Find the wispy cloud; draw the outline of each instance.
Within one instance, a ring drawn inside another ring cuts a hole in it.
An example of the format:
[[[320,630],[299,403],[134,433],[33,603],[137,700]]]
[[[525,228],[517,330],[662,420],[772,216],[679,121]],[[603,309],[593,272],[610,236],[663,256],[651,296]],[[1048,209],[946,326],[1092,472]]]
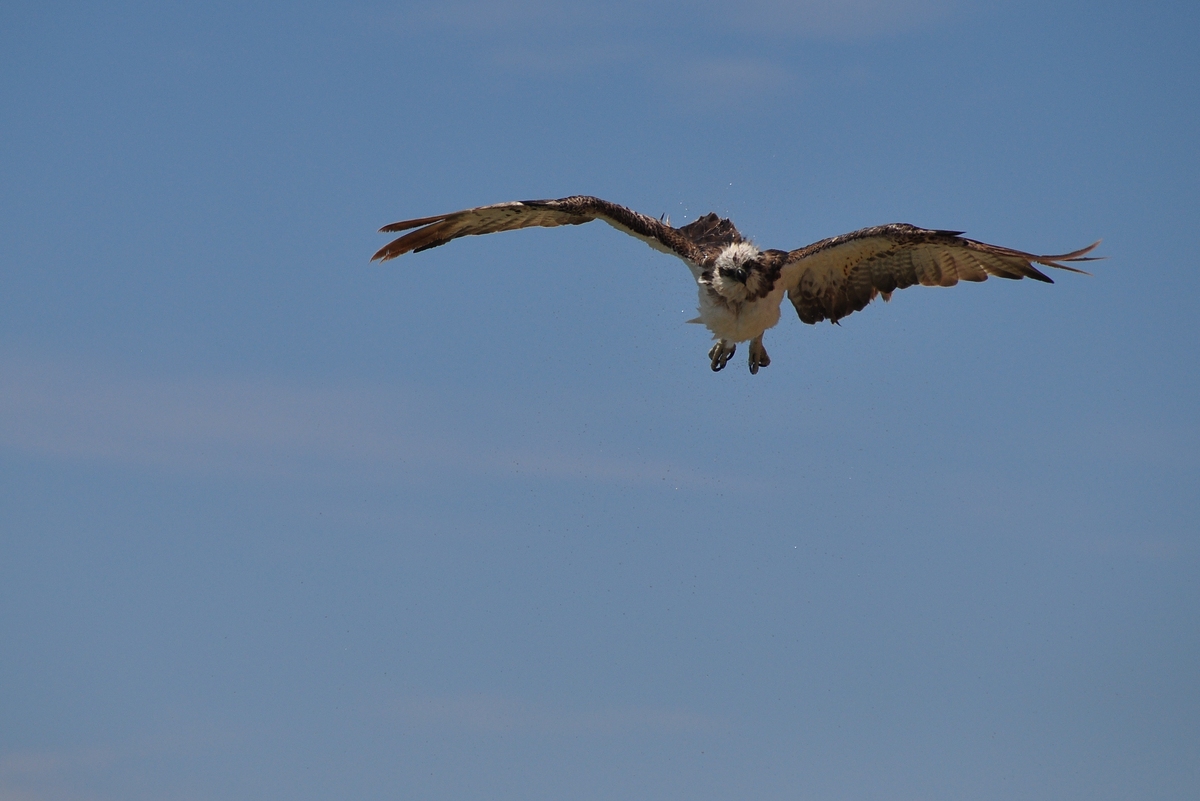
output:
[[[23,749],[0,753],[0,801],[70,801],[92,797],[75,789],[81,778],[91,777],[111,769],[114,765],[130,756],[111,748],[83,748],[79,749]]]
[[[935,23],[962,5],[961,0],[746,0],[735,5],[715,0],[688,2],[677,0],[648,5],[625,0],[603,4],[555,3],[544,0],[500,0],[494,3],[477,0],[451,0],[404,14],[409,24],[430,25],[492,35],[499,32],[534,40],[549,34],[628,38],[631,29],[653,29],[665,35],[693,37],[700,32],[719,37],[711,41],[713,49],[720,51],[722,34],[750,33],[780,38],[834,39],[849,40],[894,35]]]
[[[0,776],[5,777],[40,775],[73,770],[95,770],[107,768],[121,758],[117,751],[111,748],[89,748],[70,751],[64,750],[17,750],[0,754]]]
[[[615,84],[632,95],[653,95],[654,103],[678,110],[704,108],[706,114],[720,113],[720,106],[736,107],[777,95],[793,96],[806,82],[793,57],[807,40],[857,41],[887,38],[935,25],[963,4],[958,0],[750,0],[734,5],[713,0],[650,4],[621,1],[605,4],[553,3],[542,0],[507,0],[500,2],[453,0],[406,12],[391,21],[398,35],[424,30],[435,36],[459,37],[474,43],[468,50],[489,63],[497,75],[570,82],[583,77]]]
[[[479,733],[499,733],[522,732],[537,734],[614,734],[638,732],[655,733],[677,733],[710,732],[718,728],[717,720],[686,710],[654,707],[626,706],[597,709],[574,709],[513,699],[482,695],[448,697],[409,697],[396,704],[395,712],[405,724],[419,726],[439,726]]]
[[[43,801],[46,797],[41,795],[37,795],[23,790],[4,786],[0,783],[0,801]],[[62,800],[62,796],[56,794],[56,799]]]
[[[302,455],[351,455],[376,460],[389,454],[362,422],[380,414],[363,394],[284,387],[261,382],[205,378],[163,379],[132,378],[56,364],[9,361],[0,369],[0,446],[48,456],[186,467],[199,467]]]
[[[675,74],[672,81],[674,89],[682,95],[692,98],[702,98],[708,103],[717,103],[736,107],[741,101],[755,101],[767,94],[798,83],[797,76],[782,65],[763,58],[740,58],[715,56],[690,60]],[[722,112],[719,108],[712,111],[718,114]]]
[[[211,754],[215,750],[243,747],[247,740],[246,732],[224,727],[172,720],[169,725],[131,740],[108,742],[79,747],[53,746],[0,751],[0,801],[73,801],[112,796],[95,790],[97,786],[113,787],[113,780],[120,776],[139,775],[161,770],[164,762],[199,753]]]
[[[594,4],[576,4],[537,0],[446,0],[442,2],[429,3],[422,7],[406,9],[402,18],[418,25],[433,25],[489,34],[518,31],[544,33],[549,31],[577,29],[598,23],[605,15],[600,7]]]
[[[423,472],[432,468],[596,480],[619,483],[691,485],[716,483],[713,478],[660,460],[605,455],[580,447],[513,445],[520,437],[511,433],[489,440],[480,430],[467,430],[437,401],[414,390],[349,387],[322,389],[264,381],[205,377],[145,378],[60,363],[0,358],[0,448],[45,458],[162,467],[172,469],[280,475],[310,474],[331,469],[352,473]]]
[[[955,0],[745,0],[735,6],[711,0],[701,4],[711,25],[749,31],[778,38],[838,39],[849,40],[880,37],[902,33],[930,25],[947,16],[955,7]]]

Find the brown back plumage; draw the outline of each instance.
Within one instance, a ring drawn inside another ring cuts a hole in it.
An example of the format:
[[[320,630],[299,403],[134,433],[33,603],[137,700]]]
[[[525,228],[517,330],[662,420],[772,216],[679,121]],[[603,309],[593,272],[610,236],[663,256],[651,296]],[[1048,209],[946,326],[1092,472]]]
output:
[[[719,217],[714,213],[710,212],[694,221],[679,228],[679,232],[707,251],[719,251],[729,245],[745,241],[740,233],[729,219]]]

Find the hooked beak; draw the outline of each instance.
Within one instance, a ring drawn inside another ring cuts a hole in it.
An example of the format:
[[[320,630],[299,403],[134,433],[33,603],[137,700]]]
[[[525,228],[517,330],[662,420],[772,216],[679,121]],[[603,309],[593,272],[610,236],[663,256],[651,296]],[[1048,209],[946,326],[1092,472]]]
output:
[[[722,269],[722,274],[739,282],[744,284],[748,276],[748,272],[744,266],[739,266],[732,269]]]

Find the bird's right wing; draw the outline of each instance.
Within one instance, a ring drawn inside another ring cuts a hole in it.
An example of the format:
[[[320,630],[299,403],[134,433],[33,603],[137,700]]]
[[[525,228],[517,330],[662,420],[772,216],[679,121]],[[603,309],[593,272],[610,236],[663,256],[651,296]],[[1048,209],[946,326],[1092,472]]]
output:
[[[581,224],[599,219],[622,231],[638,238],[660,251],[671,253],[695,264],[703,257],[704,247],[692,237],[666,223],[620,205],[589,196],[574,196],[555,200],[517,201],[473,208],[447,214],[398,222],[382,227],[381,232],[411,231],[381,248],[371,259],[385,261],[410,252],[417,252],[440,246],[457,238],[534,227],[552,227]]]

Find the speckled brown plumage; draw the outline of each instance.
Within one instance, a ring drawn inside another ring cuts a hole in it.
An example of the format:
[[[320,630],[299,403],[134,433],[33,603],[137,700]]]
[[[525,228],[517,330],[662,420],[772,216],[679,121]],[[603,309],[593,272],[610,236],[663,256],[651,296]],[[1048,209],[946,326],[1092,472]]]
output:
[[[963,238],[961,232],[924,229],[906,224],[890,224],[866,229],[821,241],[788,253],[788,263],[806,265],[787,294],[802,321],[811,324],[827,319],[833,322],[865,307],[878,294],[888,300],[893,291],[918,284],[929,286],[954,286],[959,280],[978,282],[986,280],[989,275],[1011,279],[1029,278],[1048,283],[1054,281],[1032,265],[1039,264],[1079,273],[1083,271],[1058,262],[1090,261],[1086,256],[1097,244],[1066,254],[1041,256]],[[838,258],[839,251],[845,251],[845,258]]]
[[[1052,282],[1035,264],[1076,272],[1067,262],[1091,261],[1087,254],[1099,243],[1062,255],[1037,255],[964,238],[960,232],[928,229],[897,223],[873,227],[826,239],[796,250],[760,250],[745,239],[731,221],[711,212],[680,228],[614,203],[590,196],[573,196],[560,199],[510,202],[395,223],[381,228],[382,232],[408,232],[379,250],[372,259],[381,261],[443,245],[456,238],[533,227],[576,225],[600,219],[662,251],[679,256],[690,268],[700,291],[699,318],[720,342],[710,353],[714,371],[723,367],[736,342],[752,340],[751,372],[770,363],[762,346],[762,333],[778,322],[778,305],[785,291],[802,322],[836,321],[867,306],[873,299],[913,285],[952,286],[961,281],[981,282],[991,276]]]
[[[376,253],[371,259],[385,261],[410,252],[418,252],[443,245],[460,237],[533,227],[551,227],[582,224],[597,219],[602,219],[644,240],[655,240],[665,249],[673,250],[686,258],[703,258],[704,251],[716,246],[697,241],[680,229],[622,206],[590,196],[573,196],[554,200],[518,201],[474,208],[448,214],[399,222],[380,228],[381,233],[418,229],[391,242]]]

